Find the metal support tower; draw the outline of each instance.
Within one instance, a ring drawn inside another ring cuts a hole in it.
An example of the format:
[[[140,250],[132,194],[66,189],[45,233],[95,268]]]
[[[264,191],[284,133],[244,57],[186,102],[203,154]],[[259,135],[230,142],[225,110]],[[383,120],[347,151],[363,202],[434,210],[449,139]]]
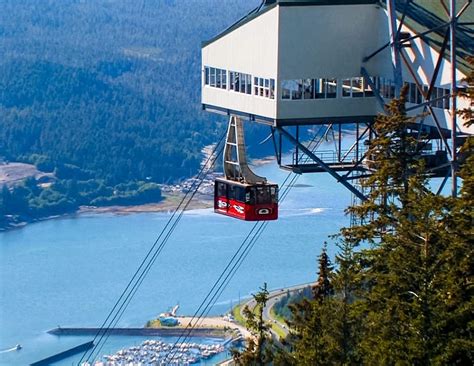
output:
[[[451,73],[451,137],[452,145],[451,149],[452,153],[451,158],[452,196],[456,198],[458,189],[457,178],[457,112],[457,101],[456,64],[456,27],[457,23],[456,6],[455,0],[450,0],[450,13],[449,11],[450,18],[450,51]]]
[[[226,178],[234,181],[251,184],[264,183],[267,181],[265,177],[261,177],[255,174],[249,167],[247,162],[244,137],[243,124],[242,119],[236,116],[231,116],[229,121],[223,157],[224,174]]]
[[[397,29],[397,18],[395,4],[395,0],[387,0],[388,22],[390,37],[391,50],[392,60],[392,64],[394,76],[395,90],[395,97],[398,98],[400,97],[400,93],[402,86],[403,81],[402,76],[402,72],[400,54],[399,49],[400,29],[401,27]]]
[[[436,153],[431,156],[431,165],[429,171],[433,177],[443,178],[437,193],[441,193],[450,176],[452,179],[451,194],[456,197],[458,189],[457,175],[458,163],[458,147],[460,139],[457,123],[457,92],[458,88],[456,78],[457,58],[457,26],[467,24],[459,22],[459,18],[471,4],[472,0],[467,0],[457,13],[455,0],[450,0],[449,8],[440,0],[446,14],[446,20],[437,18],[438,24],[426,22],[424,30],[411,35],[402,31],[407,19],[416,15],[420,8],[414,0],[399,1],[395,0],[386,0],[389,30],[389,42],[366,57],[363,62],[368,61],[384,50],[390,47],[395,85],[395,96],[399,97],[403,83],[402,64],[415,82],[417,91],[422,97],[421,103],[406,110],[409,111],[419,110],[422,117],[419,123],[410,127],[408,132],[419,138],[421,150],[433,145],[437,148]],[[341,143],[342,135],[341,130],[349,125],[348,121],[328,121],[324,124],[314,123],[313,127],[327,128],[323,133],[316,133],[313,140],[304,142],[301,139],[300,126],[296,125],[294,134],[290,132],[291,126],[273,126],[272,133],[278,164],[284,169],[292,171],[298,174],[324,172],[331,174],[338,182],[342,184],[360,200],[365,200],[364,192],[358,187],[357,181],[370,175],[371,171],[367,166],[366,145],[374,135],[373,120],[353,121],[355,140],[348,151],[342,151]],[[427,75],[429,86],[424,87],[405,49],[411,47],[413,41],[419,38],[423,39],[434,34],[441,39],[438,59],[431,75]],[[450,94],[441,97],[432,94],[444,60],[450,61]],[[446,99],[450,100],[450,130],[443,128],[433,109],[433,104]],[[360,72],[369,83],[381,107],[385,110],[385,101],[364,66]],[[287,164],[282,162],[283,136],[295,149],[292,163]],[[335,145],[333,152],[318,152],[322,140],[332,135]],[[428,117],[433,121],[434,128],[427,128],[425,122]]]

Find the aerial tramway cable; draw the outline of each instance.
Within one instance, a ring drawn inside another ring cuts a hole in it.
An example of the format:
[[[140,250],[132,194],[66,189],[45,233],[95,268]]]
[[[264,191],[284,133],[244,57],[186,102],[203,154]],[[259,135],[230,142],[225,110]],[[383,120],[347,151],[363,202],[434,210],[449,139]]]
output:
[[[178,343],[182,344],[188,340],[194,328],[202,323],[202,319],[208,315],[210,311],[243,263],[259,238],[268,225],[267,221],[256,222],[251,231],[257,226],[259,226],[257,230],[231,270],[227,275],[223,282],[211,299],[212,303],[208,303],[195,322],[189,329],[189,325],[185,329],[178,339],[173,345],[170,352],[173,352],[167,356],[168,361],[172,361],[175,354],[179,349]],[[283,184],[284,185],[290,176],[293,176],[291,181],[284,192],[282,198],[284,200],[295,183],[298,179],[300,175],[290,173],[285,180]],[[181,341],[182,336],[187,329],[187,333]],[[245,242],[247,240],[248,236],[244,241]],[[194,316],[190,323],[191,325]]]
[[[93,347],[87,360],[94,360],[100,353],[110,334],[108,330],[115,327],[153,265],[179,222],[185,210],[189,205],[192,199],[197,192],[205,176],[215,163],[216,159],[220,154],[215,155],[216,150],[221,143],[225,135],[224,134],[214,148],[206,162],[202,167],[198,175],[199,178],[212,159],[211,166],[202,177],[198,181],[199,183],[194,182],[181,201],[143,261],[109,314],[96,335],[94,341],[99,337],[99,341]],[[257,222],[253,227],[216,282],[196,312],[188,325],[173,346],[172,351],[186,331],[189,330],[185,338],[186,339],[203,316],[208,314],[210,310],[235,274],[268,224],[264,222]],[[188,199],[180,213],[169,229],[160,245],[153,254],[150,260],[148,259],[166,230],[181,207],[191,192],[192,191],[191,197]],[[283,193],[281,200],[285,198],[299,176],[295,175],[292,180]],[[257,229],[245,248],[241,253],[234,265],[232,263],[251,236],[256,227]],[[114,316],[109,323],[109,319],[127,292],[128,293]],[[219,287],[201,312],[202,307],[217,286]],[[200,311],[201,311],[194,325],[190,330],[188,328]],[[291,172],[283,183],[283,186],[292,174]],[[226,276],[225,273],[232,264],[232,268]],[[78,363],[80,364],[88,352],[86,352]],[[223,282],[219,285],[220,281],[225,274]],[[148,260],[148,262],[143,270],[141,269]],[[135,281],[135,277],[140,273],[138,279]],[[135,283],[129,291],[131,285],[134,281]],[[95,357],[92,357],[95,351]],[[108,322],[109,326],[105,327]]]
[[[137,285],[124,301],[124,303],[122,307],[119,311],[114,318],[112,326],[108,328],[114,329],[133,298],[146,277],[151,269],[153,265],[163,249],[174,230],[180,221],[185,211],[191,202],[198,190],[202,183],[202,180],[200,180],[190,197],[180,212],[177,219],[174,222],[163,240],[160,248],[156,251],[137,281]],[[108,332],[99,349],[96,353],[95,357],[91,356],[93,360],[97,357],[110,336],[110,332]],[[219,156],[222,151],[222,149],[215,155]],[[214,165],[215,161],[209,166],[212,167]]]
[[[178,205],[148,252],[117,301],[109,313],[93,339],[94,347],[90,350],[84,353],[79,362],[79,366],[86,356],[90,353],[86,360],[89,361],[95,351],[114,322],[118,321],[117,317],[119,313],[123,314],[125,304],[128,304],[142,282],[144,278],[143,274],[148,272],[152,264],[153,264],[180,220],[183,212],[188,206],[191,200],[196,193],[206,175],[211,169],[220,153],[216,154],[218,148],[224,139],[225,132],[217,143],[206,161],[202,166],[197,176],[199,183],[194,182]],[[176,215],[180,210],[184,203],[184,206],[179,216],[174,220]],[[167,230],[165,237],[159,246],[156,247]],[[188,199],[189,194],[191,194],[191,198]],[[116,312],[115,316],[112,315]]]
[[[269,222],[256,222],[248,234],[215,283],[197,310],[188,324],[172,347],[167,359],[171,361],[178,349],[178,344],[184,343],[189,337],[193,329],[200,323],[202,323],[202,318],[208,315],[210,311],[234,276],[252,249],[256,242],[267,226]],[[280,198],[280,202],[284,201],[287,196],[296,183],[300,176],[293,173],[289,173],[282,184],[283,188],[290,177],[292,177],[290,182],[283,191]],[[314,143],[311,151],[315,151],[322,143],[330,128],[330,125],[321,137],[322,125],[308,145],[309,147]],[[253,232],[257,226],[259,226],[247,245],[240,255],[236,262],[223,281],[219,286],[218,284],[231,264]],[[201,309],[207,300],[212,294],[211,299],[201,312]],[[218,285],[217,293],[211,294]],[[309,160],[307,156],[305,162]],[[319,141],[315,140],[319,137]]]
[[[253,226],[249,233],[244,240],[206,296],[188,324],[173,345],[166,359],[171,362],[179,348],[178,344],[182,344],[188,340],[193,330],[208,314],[247,257],[262,233],[268,225],[268,221],[258,221]],[[283,187],[292,175],[292,179],[284,191],[280,201],[283,201],[287,196],[289,192],[293,187],[299,176],[290,172],[282,184]],[[239,254],[239,253],[249,238],[251,238],[244,250]],[[239,256],[233,265],[232,263],[238,255]],[[225,274],[229,267],[232,267],[227,274]],[[211,294],[217,286],[218,287],[215,293]],[[225,276],[224,280],[219,284],[220,280]],[[211,300],[207,300],[211,295]],[[204,310],[200,310],[204,305]],[[252,232],[256,229],[255,233]]]
[[[94,360],[96,356],[92,358],[94,352],[99,346],[104,336],[106,337],[99,349],[99,353],[110,334],[107,330],[114,329],[118,322],[139,288],[152,266],[179,222],[183,214],[202,183],[202,181],[210,169],[208,169],[204,174],[197,185],[194,183],[190,188],[176,209],[158,238],[157,241],[162,237],[164,232],[171,222],[175,215],[180,209],[182,205],[187,198],[188,194],[192,192],[191,196],[185,204],[180,213],[169,229],[160,245],[154,253],[145,268],[142,272],[120,307],[114,317],[109,323],[109,326],[105,328],[100,328],[105,330],[97,343],[90,353],[91,353],[87,360],[88,362],[91,358]],[[214,156],[219,156],[222,150],[219,153],[215,154],[216,149],[223,139],[221,139],[202,168],[198,176],[202,173],[205,167],[209,165],[209,160]],[[215,157],[210,165],[212,169],[215,162]]]

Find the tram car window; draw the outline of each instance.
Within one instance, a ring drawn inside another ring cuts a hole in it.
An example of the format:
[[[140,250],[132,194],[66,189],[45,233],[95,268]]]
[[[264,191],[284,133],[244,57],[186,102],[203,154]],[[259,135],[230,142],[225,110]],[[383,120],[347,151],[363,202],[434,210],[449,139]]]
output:
[[[278,185],[269,183],[263,184],[251,185],[224,179],[217,179],[215,183],[215,190],[214,211],[218,213],[247,221],[259,221],[276,220],[278,217]]]

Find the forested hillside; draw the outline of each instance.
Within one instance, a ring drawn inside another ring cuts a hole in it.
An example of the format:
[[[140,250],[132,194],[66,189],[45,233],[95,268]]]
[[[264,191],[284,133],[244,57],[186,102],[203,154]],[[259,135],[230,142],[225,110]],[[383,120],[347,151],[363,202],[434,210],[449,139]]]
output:
[[[204,146],[216,142],[226,127],[226,119],[201,112],[200,99],[201,72],[200,57],[201,42],[214,36],[258,5],[260,0],[46,0],[0,0],[0,161],[15,161],[34,164],[41,172],[54,173],[53,183],[45,183],[31,178],[20,184],[0,187],[0,229],[23,222],[77,210],[82,205],[128,205],[159,201],[162,197],[158,183],[174,183],[196,174],[203,156],[201,151]],[[247,141],[252,148],[269,132],[256,126],[248,126]]]
[[[194,174],[202,157],[200,151],[204,145],[214,142],[223,129],[224,118],[213,117],[200,111],[200,46],[202,41],[209,38],[239,18],[258,4],[258,0],[195,0],[191,1],[175,0],[138,1],[118,0],[63,0],[59,1],[15,0],[1,0],[0,5],[0,149],[0,155],[8,159],[42,164],[43,168],[50,169],[67,164],[76,166],[86,174],[111,184],[147,179],[158,183],[176,180]]]

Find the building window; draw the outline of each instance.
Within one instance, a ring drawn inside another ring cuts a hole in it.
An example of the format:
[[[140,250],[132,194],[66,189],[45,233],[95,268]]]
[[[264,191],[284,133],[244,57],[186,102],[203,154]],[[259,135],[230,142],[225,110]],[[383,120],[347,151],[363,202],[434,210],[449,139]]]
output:
[[[413,104],[417,103],[417,96],[418,92],[416,84],[412,83],[409,83],[408,101]]]
[[[204,79],[205,81],[205,85],[210,85],[210,69],[209,67],[205,67],[205,74]]]
[[[373,92],[368,85],[367,81],[361,76],[351,78],[342,80],[342,96],[345,98],[359,98],[373,96]]]
[[[437,99],[442,97],[443,95],[442,89],[437,87],[434,87],[431,94],[431,99]],[[442,99],[438,100],[437,100],[431,105],[434,106],[432,107],[443,108],[442,104]]]
[[[372,84],[376,89],[377,85],[377,78],[371,77],[368,79],[364,77],[363,79],[364,89],[364,97],[373,97],[374,95],[374,91],[371,86]],[[370,79],[370,83],[369,81]]]
[[[216,69],[216,87],[219,88],[223,89],[227,89],[227,71],[222,69]]]
[[[325,79],[326,91],[326,98],[336,98],[337,96],[337,79]]]
[[[365,88],[364,83],[364,79],[361,77],[355,77],[351,78],[351,87],[352,97],[356,98],[360,97],[364,97],[364,90]]]
[[[209,85],[212,87],[216,87],[216,69],[214,68],[210,68],[210,81]]]
[[[303,99],[314,99],[314,80],[312,79],[303,79]]]
[[[394,98],[395,94],[395,87],[393,81],[389,79],[382,77],[380,77],[380,93],[383,98],[390,99]]]
[[[227,71],[225,70],[206,66],[205,69],[204,82],[205,83],[203,84],[222,89],[227,89]]]
[[[298,100],[302,99],[303,85],[302,79],[297,79],[299,80],[293,80],[291,94],[293,100]]]
[[[275,91],[275,80],[273,79],[267,79],[258,77],[254,77],[254,95],[255,95],[271,99],[274,99]]]
[[[342,82],[342,97],[351,97],[351,87],[352,89],[351,79],[343,79]]]
[[[325,79],[314,79],[314,97],[317,99],[321,98],[325,98],[326,91],[325,89],[326,85],[325,83]]]
[[[221,88],[223,89],[227,89],[227,71],[221,69],[220,72],[220,78]]]
[[[337,79],[313,79],[315,93],[314,94],[314,98],[318,99],[327,98],[336,98],[337,94]]]
[[[432,103],[432,106],[438,108],[443,109],[449,109],[450,101],[449,99],[450,91],[449,89],[440,88],[438,87],[434,87],[431,96],[431,100],[439,99]],[[407,102],[414,104],[421,104],[423,100],[423,94],[418,89],[417,84],[408,81],[408,88]],[[422,88],[423,91],[427,92],[430,87],[423,85]]]
[[[230,90],[246,94],[251,94],[251,75],[237,72],[230,71],[232,72],[229,73],[230,77]]]
[[[290,81],[288,81],[284,80],[283,82],[282,80],[282,99],[287,100],[291,99]]]
[[[217,88],[221,88],[221,71],[220,69],[216,69],[216,86]]]
[[[251,77],[250,75],[246,75],[245,80],[246,84],[246,88],[245,93],[248,94],[252,94],[252,84]]]
[[[308,100],[312,99],[337,98],[337,79],[324,79],[320,78],[316,79],[312,79],[306,78],[307,79],[287,80],[282,81],[282,99],[302,100],[300,99]]]
[[[450,90],[448,89],[444,89],[444,96],[443,105],[444,109],[450,109],[450,101],[451,103]]]

